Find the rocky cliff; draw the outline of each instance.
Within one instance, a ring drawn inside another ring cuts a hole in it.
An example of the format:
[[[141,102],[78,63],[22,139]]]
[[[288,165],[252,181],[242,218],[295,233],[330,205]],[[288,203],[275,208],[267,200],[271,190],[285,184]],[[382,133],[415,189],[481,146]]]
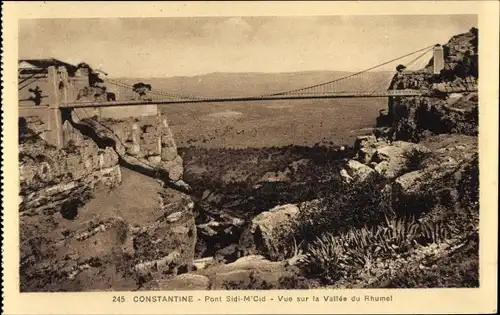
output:
[[[479,193],[478,122],[477,67],[477,28],[466,33],[455,36],[444,46],[445,66],[439,75],[434,75],[430,66],[415,72],[402,71],[393,78],[390,89],[421,89],[431,93],[416,97],[395,97],[390,99],[388,115],[371,135],[358,137],[354,145],[356,156],[347,160],[339,173],[343,183],[313,202],[285,205],[271,209],[254,218],[246,236],[256,251],[272,259],[281,259],[292,256],[289,260],[300,266],[300,274],[337,288],[392,287],[477,287],[479,283],[478,264]]]
[[[62,150],[50,146],[36,134],[37,118],[29,117],[20,120],[20,226],[21,256],[20,263],[21,291],[135,290],[139,288],[152,279],[167,279],[191,269],[197,235],[194,219],[194,204],[190,197],[176,188],[185,186],[182,181],[182,161],[178,155],[171,133],[166,123],[157,117],[147,117],[129,121],[107,121],[105,125],[95,120],[73,122],[71,129],[71,139]]]
[[[118,163],[118,154],[110,147],[101,148],[91,139],[78,133],[74,133],[73,141],[61,151],[49,145],[34,133],[38,121],[35,116],[21,119],[19,152],[20,182],[20,215],[32,215],[38,213],[51,214],[60,210],[64,212],[63,216],[71,216],[71,204],[77,204],[82,203],[88,199],[95,186],[102,183],[112,187],[121,184],[121,173]]]
[[[477,29],[472,28],[469,32],[452,37],[444,47],[445,67],[438,76],[431,73],[432,59],[428,67],[416,72],[398,73],[391,82],[391,89],[413,88],[433,91],[429,96],[392,98],[389,103],[390,122],[386,128],[377,128],[373,135],[358,138],[355,144],[357,154],[354,159],[347,162],[342,175],[346,184],[363,186],[367,182],[377,183],[369,186],[376,187],[371,193],[379,208],[386,208],[386,215],[404,219],[383,223],[373,231],[405,231],[407,237],[415,233],[414,242],[421,245],[414,248],[410,245],[402,252],[403,242],[398,241],[393,253],[387,256],[381,255],[336,283],[335,287],[443,287],[478,286],[479,173],[478,148],[478,95],[476,91],[478,78]],[[369,230],[350,230],[355,234]],[[381,244],[394,242],[385,238]],[[450,269],[457,273],[453,276],[449,276]],[[416,218],[417,223],[407,218]]]
[[[379,135],[384,133],[389,134],[396,140],[417,141],[429,134],[454,133],[465,134],[473,136],[477,135],[478,115],[478,97],[477,93],[478,75],[478,54],[477,50],[478,30],[473,27],[469,32],[452,37],[443,47],[444,57],[444,68],[440,74],[435,75],[432,71],[433,60],[431,59],[427,67],[418,71],[403,71],[396,74],[391,83],[389,89],[422,89],[432,91],[432,96],[420,97],[398,97],[390,98],[388,106],[388,120],[380,119],[385,123],[380,123],[378,127],[387,127],[378,129]]]

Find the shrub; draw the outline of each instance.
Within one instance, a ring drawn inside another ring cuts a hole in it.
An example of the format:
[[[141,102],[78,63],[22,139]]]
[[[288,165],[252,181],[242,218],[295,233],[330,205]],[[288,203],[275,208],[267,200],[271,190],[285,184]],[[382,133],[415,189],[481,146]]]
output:
[[[384,223],[370,228],[366,227],[355,229],[336,235],[326,233],[319,237],[308,248],[303,264],[303,268],[306,273],[319,278],[322,282],[331,283],[337,281],[343,276],[350,274],[362,268],[370,268],[373,262],[379,258],[390,258],[402,253],[407,252],[417,244],[425,245],[431,243],[440,243],[451,236],[441,223],[432,223],[420,224],[414,218],[408,217],[399,218],[398,217],[386,218]]]
[[[391,205],[387,203],[381,191],[385,184],[385,182],[374,179],[352,186],[338,182],[332,182],[327,190],[321,192],[322,204],[310,210],[300,212],[296,221],[295,226],[292,230],[293,236],[307,243],[314,241],[316,236],[328,232],[336,234],[347,231],[350,228],[358,228],[366,225],[373,226],[383,221],[386,215],[392,213]]]
[[[405,152],[404,156],[405,160],[404,171],[402,171],[403,174],[406,173],[422,169],[424,167],[424,163],[432,156],[432,153],[418,150],[412,150]]]
[[[340,268],[341,257],[340,257],[342,249],[329,235],[325,235],[317,239],[309,248],[303,263],[304,270],[307,274],[315,276],[322,281],[328,283],[332,283],[340,279],[344,275],[341,266]]]
[[[303,252],[303,242],[298,243],[294,237],[290,242],[286,238],[281,242],[269,244],[272,246],[269,250],[267,258],[274,261],[280,261],[288,259],[297,256],[301,255]],[[276,236],[272,237],[274,239],[278,239],[278,240],[283,238],[283,232],[278,233],[273,231],[273,234],[276,233]]]
[[[419,243],[421,244],[440,243],[449,238],[451,235],[448,227],[441,222],[423,222],[420,226],[421,236],[420,234]]]
[[[314,288],[320,285],[315,280],[304,277],[301,273],[300,269],[294,266],[295,267],[290,267],[279,277],[278,282],[277,289],[309,289]]]
[[[476,154],[471,162],[465,165],[462,175],[458,183],[458,194],[459,192],[461,206],[477,212],[479,208],[479,167],[478,154]]]
[[[397,253],[406,251],[410,249],[419,234],[419,226],[413,217],[408,218],[406,217],[400,218],[394,217],[390,219],[386,218],[386,221],[384,225],[377,226],[373,235],[375,243],[380,247],[382,252],[391,253]]]
[[[416,261],[410,262],[401,269],[396,271],[395,274],[385,276],[370,284],[371,288],[431,288],[443,287],[447,288],[460,287],[479,287],[479,259],[478,255],[479,249],[477,233],[472,233],[464,246],[460,248],[456,251],[438,259],[435,264],[435,268],[430,269],[423,272],[419,267],[420,262]]]

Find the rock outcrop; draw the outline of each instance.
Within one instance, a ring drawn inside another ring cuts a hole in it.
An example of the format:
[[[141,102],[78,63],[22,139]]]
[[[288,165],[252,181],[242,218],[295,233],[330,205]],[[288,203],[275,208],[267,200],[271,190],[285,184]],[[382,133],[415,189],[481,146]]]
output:
[[[280,235],[291,227],[294,220],[300,211],[298,205],[288,204],[275,207],[258,215],[252,220],[250,229],[256,246],[267,253],[271,252],[280,239]]]
[[[478,152],[477,137],[458,134],[450,135],[443,135],[429,136],[418,143],[396,141],[390,144],[383,141],[366,141],[367,137],[359,137],[357,141],[358,152],[372,152],[370,160],[358,157],[363,163],[358,160],[350,160],[346,163],[344,171],[349,174],[349,178],[344,180],[345,184],[354,185],[373,179],[385,180],[387,183],[381,193],[391,201],[394,210],[400,210],[405,207],[427,206],[418,203],[426,201],[433,203],[440,199],[439,195],[443,190],[450,189],[452,195],[456,194],[459,183],[450,179],[461,176],[457,173],[461,166],[474,160]]]
[[[389,99],[388,114],[393,136],[395,140],[418,141],[429,134],[456,133],[477,136],[478,116],[477,86],[478,80],[478,55],[477,51],[478,29],[472,28],[469,32],[452,37],[448,43],[443,46],[445,66],[439,75],[433,75],[432,70],[432,59],[427,67],[419,71],[398,73],[393,79],[390,85],[390,89],[423,89],[433,91],[430,96],[406,97],[395,97]]]
[[[28,215],[42,212],[48,214],[59,212],[72,212],[73,204],[77,204],[89,199],[95,186],[103,184],[113,187],[121,184],[121,173],[118,163],[118,154],[110,147],[101,148],[91,139],[76,133],[73,141],[63,149],[59,150],[49,145],[31,131],[31,120],[28,120],[27,129],[22,137],[32,132],[30,140],[21,139],[19,147],[20,195],[19,211],[21,215]],[[63,215],[72,215],[67,213]]]
[[[270,261],[259,255],[250,255],[241,258],[232,263],[215,265],[209,267],[192,273],[179,275],[169,280],[158,280],[152,281],[144,287],[148,290],[222,290],[255,289],[266,289],[281,288],[282,283],[284,276],[292,273],[284,262],[276,262]]]
[[[47,213],[21,217],[21,291],[36,291],[127,290],[134,290],[142,287],[153,279],[165,280],[193,269],[194,250],[196,241],[196,230],[194,222],[193,203],[189,196],[175,190],[164,188],[153,179],[126,169],[122,169],[123,183],[112,190],[106,189],[95,189],[93,198],[86,203],[79,205],[77,216],[67,220],[56,214]]]
[[[389,115],[391,119],[389,126],[377,128],[373,135],[358,137],[354,145],[357,154],[354,160],[348,161],[340,174],[344,181],[352,186],[367,179],[367,174],[376,173],[387,183],[381,193],[392,202],[392,208],[397,212],[404,214],[406,208],[427,208],[447,198],[449,203],[454,202],[459,184],[451,178],[460,178],[460,169],[463,165],[471,163],[477,155],[478,103],[476,88],[478,79],[477,64],[477,29],[472,28],[469,32],[455,36],[444,46],[445,68],[437,75],[432,74],[432,59],[427,67],[419,71],[409,72],[402,71],[393,78],[390,89],[411,89],[434,90],[430,95],[414,97],[394,97],[389,99]]]
[[[175,140],[165,117],[161,115],[155,116],[144,116],[139,118],[122,120],[100,119],[96,118],[92,119],[87,119],[78,121],[77,126],[84,132],[91,133],[93,138],[98,142],[103,143],[111,143],[120,157],[123,163],[127,163],[129,167],[134,168],[157,175],[165,181],[173,184],[182,189],[189,190],[189,186],[182,180],[184,170],[182,157],[178,155]]]
[[[260,254],[270,258],[282,249],[284,238],[296,224],[298,216],[302,212],[316,211],[321,205],[321,200],[315,199],[316,200],[307,201],[296,204],[291,204],[279,205],[254,217],[251,222],[241,236],[239,243],[240,248],[245,254],[249,255]],[[272,257],[275,259],[278,257]]]
[[[60,151],[49,145],[36,133],[37,119],[24,119],[20,131],[20,202],[21,258],[20,262],[21,292],[44,291],[134,290],[144,286],[153,279],[167,279],[192,270],[197,233],[194,218],[194,204],[190,197],[181,191],[163,186],[151,173],[143,175],[123,167],[135,168],[145,174],[143,166],[149,167],[152,157],[159,157],[168,177],[167,181],[178,183],[182,175],[182,164],[176,150],[167,126],[154,123],[158,117],[141,119],[139,160],[128,163],[125,159],[135,157],[127,153],[130,147],[120,145],[120,136],[116,136],[115,132],[127,132],[124,121],[104,126],[93,120],[76,122],[67,144]],[[167,142],[163,162],[161,155],[161,139]],[[108,126],[115,127],[114,133],[107,130]],[[156,140],[157,148],[152,145]]]

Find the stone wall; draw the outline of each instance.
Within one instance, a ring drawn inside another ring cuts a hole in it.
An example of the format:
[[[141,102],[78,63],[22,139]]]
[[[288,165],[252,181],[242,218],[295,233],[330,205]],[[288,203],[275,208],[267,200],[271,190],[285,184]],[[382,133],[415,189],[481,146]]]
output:
[[[74,119],[78,120],[95,117],[95,116],[101,119],[124,120],[130,119],[132,117],[155,116],[158,114],[158,108],[156,104],[150,104],[152,105],[129,106],[98,107],[76,108],[73,111],[72,115]]]

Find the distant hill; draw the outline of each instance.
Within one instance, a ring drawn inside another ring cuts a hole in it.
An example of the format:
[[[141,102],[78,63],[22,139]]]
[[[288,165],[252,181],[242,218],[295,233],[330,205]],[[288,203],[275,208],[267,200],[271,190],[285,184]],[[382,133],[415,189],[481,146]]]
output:
[[[130,84],[141,82],[151,84],[154,90],[160,90],[174,93],[207,97],[224,96],[249,96],[266,94],[301,88],[307,86],[321,83],[343,77],[353,73],[349,72],[332,71],[307,71],[303,72],[281,73],[225,73],[221,72],[192,76],[179,76],[163,78],[115,78]],[[372,86],[384,85],[384,81],[388,84],[394,72],[384,71],[379,72],[371,72],[337,83],[338,90],[365,90]]]

